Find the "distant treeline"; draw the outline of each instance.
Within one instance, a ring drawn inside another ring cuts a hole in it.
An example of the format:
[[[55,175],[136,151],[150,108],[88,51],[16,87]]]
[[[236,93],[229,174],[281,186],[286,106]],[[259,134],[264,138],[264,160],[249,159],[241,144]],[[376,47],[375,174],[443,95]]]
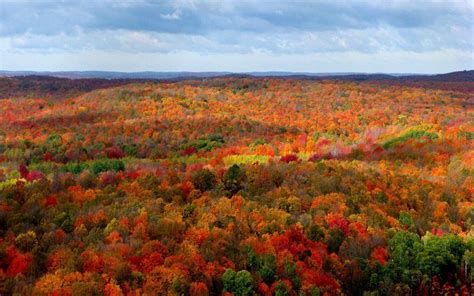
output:
[[[139,82],[143,82],[143,80],[128,79],[116,79],[112,80],[106,79],[72,79],[44,76],[19,76],[15,77],[0,77],[0,99],[20,97],[40,98],[67,98],[72,97],[97,89],[105,88],[133,83]]]
[[[269,78],[288,79],[327,80],[365,82],[370,83],[434,89],[453,91],[458,91],[466,93],[474,91],[474,70],[462,71],[436,75],[419,75],[395,76],[384,74],[357,74],[320,76],[295,74],[297,75],[257,76],[242,74],[225,74],[221,76],[203,77],[184,76],[167,79],[160,79],[128,78],[120,79],[88,78],[74,79],[35,75],[4,77],[0,77],[0,99],[20,97],[39,98],[68,98],[80,95],[96,89],[106,88],[134,83],[161,82],[169,82],[190,81],[190,84],[216,80],[219,81],[223,78],[250,78],[256,80],[260,80]]]

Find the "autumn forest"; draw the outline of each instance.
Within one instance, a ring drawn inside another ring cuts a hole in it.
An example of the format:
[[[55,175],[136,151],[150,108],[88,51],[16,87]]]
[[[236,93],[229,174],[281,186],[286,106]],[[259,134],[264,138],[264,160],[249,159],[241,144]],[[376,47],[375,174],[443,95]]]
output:
[[[320,79],[228,76],[223,77],[169,81],[142,81],[58,80],[52,84],[47,80],[1,78],[0,121],[0,295],[224,295],[228,296],[265,295],[472,295],[474,256],[474,82],[460,82],[397,80]]]

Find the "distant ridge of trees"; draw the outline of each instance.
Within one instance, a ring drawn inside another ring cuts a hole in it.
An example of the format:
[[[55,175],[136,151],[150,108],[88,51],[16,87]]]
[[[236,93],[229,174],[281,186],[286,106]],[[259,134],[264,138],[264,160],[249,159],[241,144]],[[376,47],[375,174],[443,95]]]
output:
[[[114,80],[94,78],[80,79],[72,79],[47,76],[30,75],[28,76],[0,77],[0,99],[16,97],[37,97],[64,98],[73,97],[93,90],[117,86],[144,81],[145,80],[133,79],[114,79]]]
[[[192,80],[227,78],[246,78],[263,79],[267,78],[288,79],[348,81],[378,83],[387,83],[408,86],[466,92],[474,91],[474,69],[443,74],[431,75],[411,75],[379,74],[345,73],[330,74],[277,72],[262,72],[240,73],[218,72],[147,72],[129,73],[92,71],[86,72],[22,72],[0,71],[0,98],[29,97],[70,98],[97,89],[112,87],[134,83],[159,82],[165,83]],[[88,78],[89,74],[94,78]]]
[[[474,70],[469,70],[459,71],[441,74],[422,74],[400,73],[365,73],[349,72],[327,73],[299,72],[272,71],[256,72],[184,72],[156,72],[152,71],[136,72],[87,71],[68,71],[46,72],[24,71],[0,71],[0,77],[41,76],[75,79],[99,79],[126,80],[130,79],[143,80],[158,80],[191,79],[208,78],[229,76],[236,77],[270,77],[293,78],[333,79],[352,80],[362,81],[367,80],[381,80],[388,79],[405,80],[455,82],[474,82]]]

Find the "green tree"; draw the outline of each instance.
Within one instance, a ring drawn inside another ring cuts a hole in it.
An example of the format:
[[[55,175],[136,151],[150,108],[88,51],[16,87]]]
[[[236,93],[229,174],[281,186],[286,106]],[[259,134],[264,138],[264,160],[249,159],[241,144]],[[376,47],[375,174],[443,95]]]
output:
[[[401,211],[399,215],[399,219],[400,223],[404,229],[411,231],[415,231],[415,224],[412,217],[409,212]]]
[[[345,237],[344,233],[341,229],[337,228],[334,228],[329,231],[329,236],[326,242],[327,247],[329,253],[336,253],[338,252],[340,247],[344,241]]]
[[[466,239],[466,250],[463,256],[464,267],[465,275],[466,280],[470,283],[472,282],[472,269],[474,265],[474,236],[471,236]]]
[[[288,289],[284,282],[280,282],[276,287],[274,296],[288,296],[290,295],[288,291]]]
[[[458,271],[461,265],[463,256],[466,249],[466,246],[461,237],[453,234],[449,234],[442,236],[437,236],[430,234],[428,234],[423,237],[423,242],[421,250],[417,255],[417,262],[421,271],[427,276],[429,281],[431,280],[432,276],[437,275],[441,276],[445,280],[449,274],[455,275]]]
[[[193,186],[203,192],[213,189],[216,183],[216,177],[213,172],[207,169],[202,169],[198,171],[192,176],[192,180]]]
[[[421,276],[416,263],[416,259],[418,255],[419,248],[421,241],[418,235],[414,233],[405,231],[399,231],[389,240],[388,244],[390,255],[390,259],[386,267],[390,278],[396,283],[403,283],[412,288],[419,282]]]
[[[261,277],[267,284],[270,284],[274,282],[276,278],[277,265],[275,256],[274,256],[270,254],[265,254],[260,256],[259,261],[259,267],[257,272]]]
[[[234,164],[227,170],[223,177],[224,184],[224,188],[225,188],[229,197],[233,196],[235,194],[242,189],[242,183],[244,180],[245,176],[245,172],[241,169],[239,165],[235,164]]]
[[[60,149],[63,141],[61,136],[57,134],[50,134],[45,142],[47,151],[49,151],[56,154],[60,152]]]
[[[243,270],[236,272],[228,268],[224,273],[222,277],[223,282],[225,291],[232,292],[236,296],[245,296],[254,294],[254,282],[251,274],[247,270]]]

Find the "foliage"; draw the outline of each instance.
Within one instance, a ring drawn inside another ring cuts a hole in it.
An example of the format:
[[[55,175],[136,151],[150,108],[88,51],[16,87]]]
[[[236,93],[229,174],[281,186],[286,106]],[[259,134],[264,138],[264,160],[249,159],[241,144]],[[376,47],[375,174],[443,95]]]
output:
[[[102,172],[111,171],[123,171],[125,168],[125,164],[122,160],[101,159],[87,162],[75,163],[68,163],[62,166],[61,170],[65,172],[70,172],[74,174],[79,174],[85,170],[89,169],[93,173],[97,175]]]
[[[203,192],[209,190],[211,190],[214,186],[216,182],[216,176],[210,170],[206,169],[202,169],[195,173],[192,177],[192,182],[195,188],[199,189]]]
[[[228,170],[225,173],[223,177],[224,188],[227,190],[227,193],[229,197],[237,193],[242,187],[242,183],[245,178],[245,174],[239,165],[235,164],[231,166],[230,166]]]
[[[227,166],[231,166],[235,164],[237,165],[254,164],[264,164],[268,162],[269,158],[268,156],[262,155],[228,155],[230,156],[226,156],[223,160],[223,163]]]
[[[248,271],[244,270],[239,270],[241,271],[236,272],[228,268],[224,273],[222,277],[223,282],[224,286],[224,290],[232,293],[237,296],[249,296],[254,294],[253,289],[254,291],[254,284],[252,275]]]
[[[351,81],[227,77],[173,82],[55,81],[19,78],[2,87],[0,106],[0,273],[2,294],[10,295],[332,295],[469,295],[474,261],[474,175],[472,83],[421,83],[414,81]]]
[[[389,140],[383,143],[383,147],[386,149],[403,143],[410,139],[419,139],[426,138],[432,140],[438,139],[438,135],[435,133],[422,130],[411,130],[406,132],[399,136]]]

